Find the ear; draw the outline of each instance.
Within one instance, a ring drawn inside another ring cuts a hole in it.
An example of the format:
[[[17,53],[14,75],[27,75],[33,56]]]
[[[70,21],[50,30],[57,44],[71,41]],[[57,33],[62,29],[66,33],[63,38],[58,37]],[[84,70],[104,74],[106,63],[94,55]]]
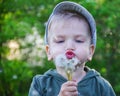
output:
[[[95,50],[95,46],[92,44],[91,43],[89,50],[89,54],[87,59],[89,60],[87,61],[91,61]]]
[[[49,61],[53,59],[52,58],[49,45],[44,46],[46,47],[46,53]]]

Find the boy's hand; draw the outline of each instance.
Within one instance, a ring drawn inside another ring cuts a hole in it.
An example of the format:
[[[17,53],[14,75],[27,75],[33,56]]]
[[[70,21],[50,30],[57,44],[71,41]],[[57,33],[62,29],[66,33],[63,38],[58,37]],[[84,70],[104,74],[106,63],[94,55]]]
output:
[[[61,87],[61,89],[58,96],[78,96],[77,85],[78,84],[74,81],[68,81],[64,83]]]

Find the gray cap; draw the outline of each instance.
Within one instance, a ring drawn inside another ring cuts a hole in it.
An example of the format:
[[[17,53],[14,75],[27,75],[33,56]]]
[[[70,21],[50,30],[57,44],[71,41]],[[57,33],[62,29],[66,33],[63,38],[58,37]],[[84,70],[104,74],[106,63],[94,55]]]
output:
[[[97,39],[96,32],[96,25],[95,21],[93,17],[87,10],[88,9],[86,9],[82,6],[76,3],[69,1],[64,1],[60,3],[55,6],[55,8],[54,8],[52,13],[49,18],[46,26],[45,39],[45,44],[48,44],[48,27],[51,21],[52,16],[63,11],[69,10],[67,11],[77,12],[79,14],[84,16],[88,22],[89,23],[92,35],[92,39],[91,43],[94,44],[95,48],[96,46],[96,37]]]

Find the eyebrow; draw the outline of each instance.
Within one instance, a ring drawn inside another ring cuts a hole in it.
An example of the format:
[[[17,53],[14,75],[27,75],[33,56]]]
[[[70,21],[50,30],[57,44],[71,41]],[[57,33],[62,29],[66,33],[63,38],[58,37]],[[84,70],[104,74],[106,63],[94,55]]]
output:
[[[53,37],[56,38],[63,38],[66,37],[61,34],[59,34]]]
[[[53,39],[56,40],[63,39],[65,37],[63,36],[54,36]]]
[[[75,38],[84,37],[85,37],[85,36],[81,34],[77,34],[76,36],[75,34]]]

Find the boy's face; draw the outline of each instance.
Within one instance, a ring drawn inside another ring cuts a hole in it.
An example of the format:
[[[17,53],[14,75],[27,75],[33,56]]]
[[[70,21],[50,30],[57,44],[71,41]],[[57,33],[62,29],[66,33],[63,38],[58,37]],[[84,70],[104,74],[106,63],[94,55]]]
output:
[[[70,19],[66,21],[64,20],[58,20],[58,21],[53,23],[51,26],[50,30],[49,31],[49,37],[48,35],[49,39],[48,38],[49,42],[49,45],[46,46],[46,50],[48,58],[48,60],[55,59],[55,57],[61,54],[63,54],[68,50],[72,50],[75,54],[78,59],[83,62],[88,61],[86,60],[91,60],[94,52],[94,47],[95,46],[91,45],[90,40],[91,40],[90,38],[90,34],[88,34],[89,30],[88,24],[83,20],[79,20],[74,18],[72,19]]]

